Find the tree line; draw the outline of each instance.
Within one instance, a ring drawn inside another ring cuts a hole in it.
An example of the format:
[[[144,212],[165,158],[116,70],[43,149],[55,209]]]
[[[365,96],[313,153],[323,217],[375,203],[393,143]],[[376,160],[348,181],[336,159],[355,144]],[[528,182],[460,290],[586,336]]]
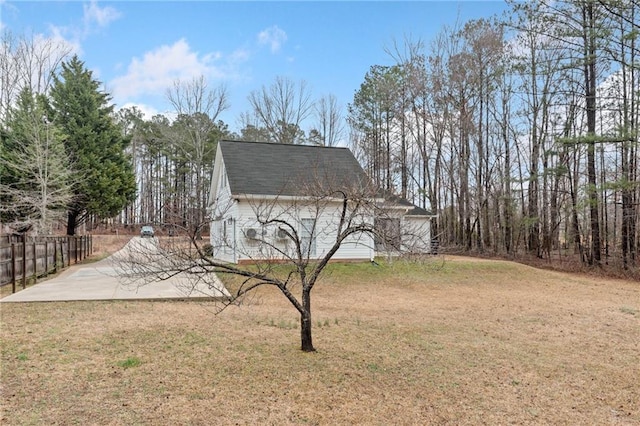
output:
[[[617,262],[626,268],[637,261],[640,188],[638,184],[638,136],[640,96],[639,25],[640,4],[636,1],[582,0],[511,2],[506,16],[469,21],[457,27],[446,27],[429,43],[408,38],[386,48],[394,64],[371,66],[348,108],[352,147],[378,186],[412,200],[439,214],[433,227],[442,245],[481,252],[514,254],[522,251],[540,257],[576,255],[586,264]]]

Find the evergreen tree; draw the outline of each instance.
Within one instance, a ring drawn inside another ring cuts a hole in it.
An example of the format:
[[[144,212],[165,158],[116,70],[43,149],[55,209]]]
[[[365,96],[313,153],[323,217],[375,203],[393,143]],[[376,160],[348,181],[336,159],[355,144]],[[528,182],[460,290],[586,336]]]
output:
[[[114,122],[112,116],[113,105],[109,105],[109,95],[98,90],[101,83],[92,77],[92,72],[86,69],[83,62],[75,55],[70,61],[63,63],[60,75],[55,77],[51,93],[55,121],[63,130],[66,135],[64,142],[68,154],[79,177],[75,198],[68,211],[67,234],[72,236],[76,231],[76,227],[90,216],[101,218],[111,217],[117,214],[130,202],[135,198],[136,188],[134,172],[131,162],[125,152],[128,141]]]

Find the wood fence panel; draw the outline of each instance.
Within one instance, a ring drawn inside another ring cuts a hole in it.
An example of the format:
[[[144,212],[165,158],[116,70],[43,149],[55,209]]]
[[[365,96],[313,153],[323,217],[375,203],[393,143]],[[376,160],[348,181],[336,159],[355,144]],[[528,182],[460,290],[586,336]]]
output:
[[[58,237],[32,238],[24,243],[11,236],[0,236],[0,286],[12,283],[12,292],[16,292],[16,283],[20,282],[24,289],[29,278],[34,280],[69,266],[73,263],[79,263],[92,254],[92,235],[79,237]]]

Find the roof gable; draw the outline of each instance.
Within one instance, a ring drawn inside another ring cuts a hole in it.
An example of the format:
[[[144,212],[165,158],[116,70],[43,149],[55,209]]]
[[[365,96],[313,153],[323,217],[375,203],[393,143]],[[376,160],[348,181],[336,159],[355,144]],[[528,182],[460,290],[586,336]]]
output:
[[[369,179],[349,149],[344,148],[238,141],[220,141],[219,146],[227,174],[231,194],[275,195],[300,195],[301,189],[305,184],[320,184],[324,186],[344,187],[351,185],[368,185]]]

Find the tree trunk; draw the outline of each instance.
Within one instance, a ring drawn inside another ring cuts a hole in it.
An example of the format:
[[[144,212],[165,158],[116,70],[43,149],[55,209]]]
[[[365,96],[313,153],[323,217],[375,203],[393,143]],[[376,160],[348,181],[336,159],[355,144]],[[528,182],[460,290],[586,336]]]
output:
[[[304,352],[311,352],[315,351],[312,341],[312,328],[311,307],[310,288],[303,288],[302,295],[302,299],[303,311],[301,314],[301,350]]]
[[[530,162],[528,192],[528,206],[527,210],[528,220],[528,251],[532,254],[534,254],[539,257],[540,255],[539,228],[539,221],[538,198],[539,190],[538,186],[539,180],[538,173],[539,143],[535,135],[532,139],[532,143],[533,147]],[[536,133],[534,123],[534,136]]]
[[[585,62],[584,69],[586,92],[587,136],[594,137],[596,133],[596,58],[595,33],[596,31],[593,4],[589,1],[583,10],[583,17],[585,24],[585,42],[586,46],[585,53]],[[599,214],[599,201],[597,191],[595,156],[595,142],[590,140],[587,144],[587,171],[591,234],[591,245],[590,264],[600,265],[601,261],[601,248]]]
[[[571,171],[571,167],[577,168],[576,154],[574,150],[573,157],[574,155],[573,166],[568,165],[567,170],[569,173],[568,178],[570,185],[571,211],[572,225],[572,230],[574,241],[574,248],[579,254],[581,263],[585,263],[585,258],[584,249],[581,242],[581,238],[579,226],[579,222],[577,210],[577,200],[576,189],[578,185],[577,179],[577,170]]]
[[[483,253],[483,232],[487,232],[483,227],[484,223],[482,219],[483,213],[483,203],[485,195],[484,191],[483,174],[483,167],[485,159],[484,154],[485,154],[483,136],[483,119],[484,103],[483,86],[481,82],[480,87],[480,106],[478,126],[478,139],[476,144],[476,148],[478,157],[478,162],[476,171],[477,199],[476,203],[477,207],[477,216],[476,227],[477,231],[476,236],[476,245],[479,252]],[[480,77],[482,80],[482,71]]]
[[[504,247],[507,254],[511,254],[512,248],[512,220],[511,177],[511,163],[509,139],[506,121],[502,125],[503,134],[502,135],[504,143],[504,154],[505,158],[504,163],[504,224],[505,222],[504,231]],[[503,102],[503,106],[505,106],[507,102]]]
[[[78,212],[74,211],[70,211],[68,212],[68,216],[67,229],[66,234],[70,236],[75,235],[75,232],[77,225]]]

